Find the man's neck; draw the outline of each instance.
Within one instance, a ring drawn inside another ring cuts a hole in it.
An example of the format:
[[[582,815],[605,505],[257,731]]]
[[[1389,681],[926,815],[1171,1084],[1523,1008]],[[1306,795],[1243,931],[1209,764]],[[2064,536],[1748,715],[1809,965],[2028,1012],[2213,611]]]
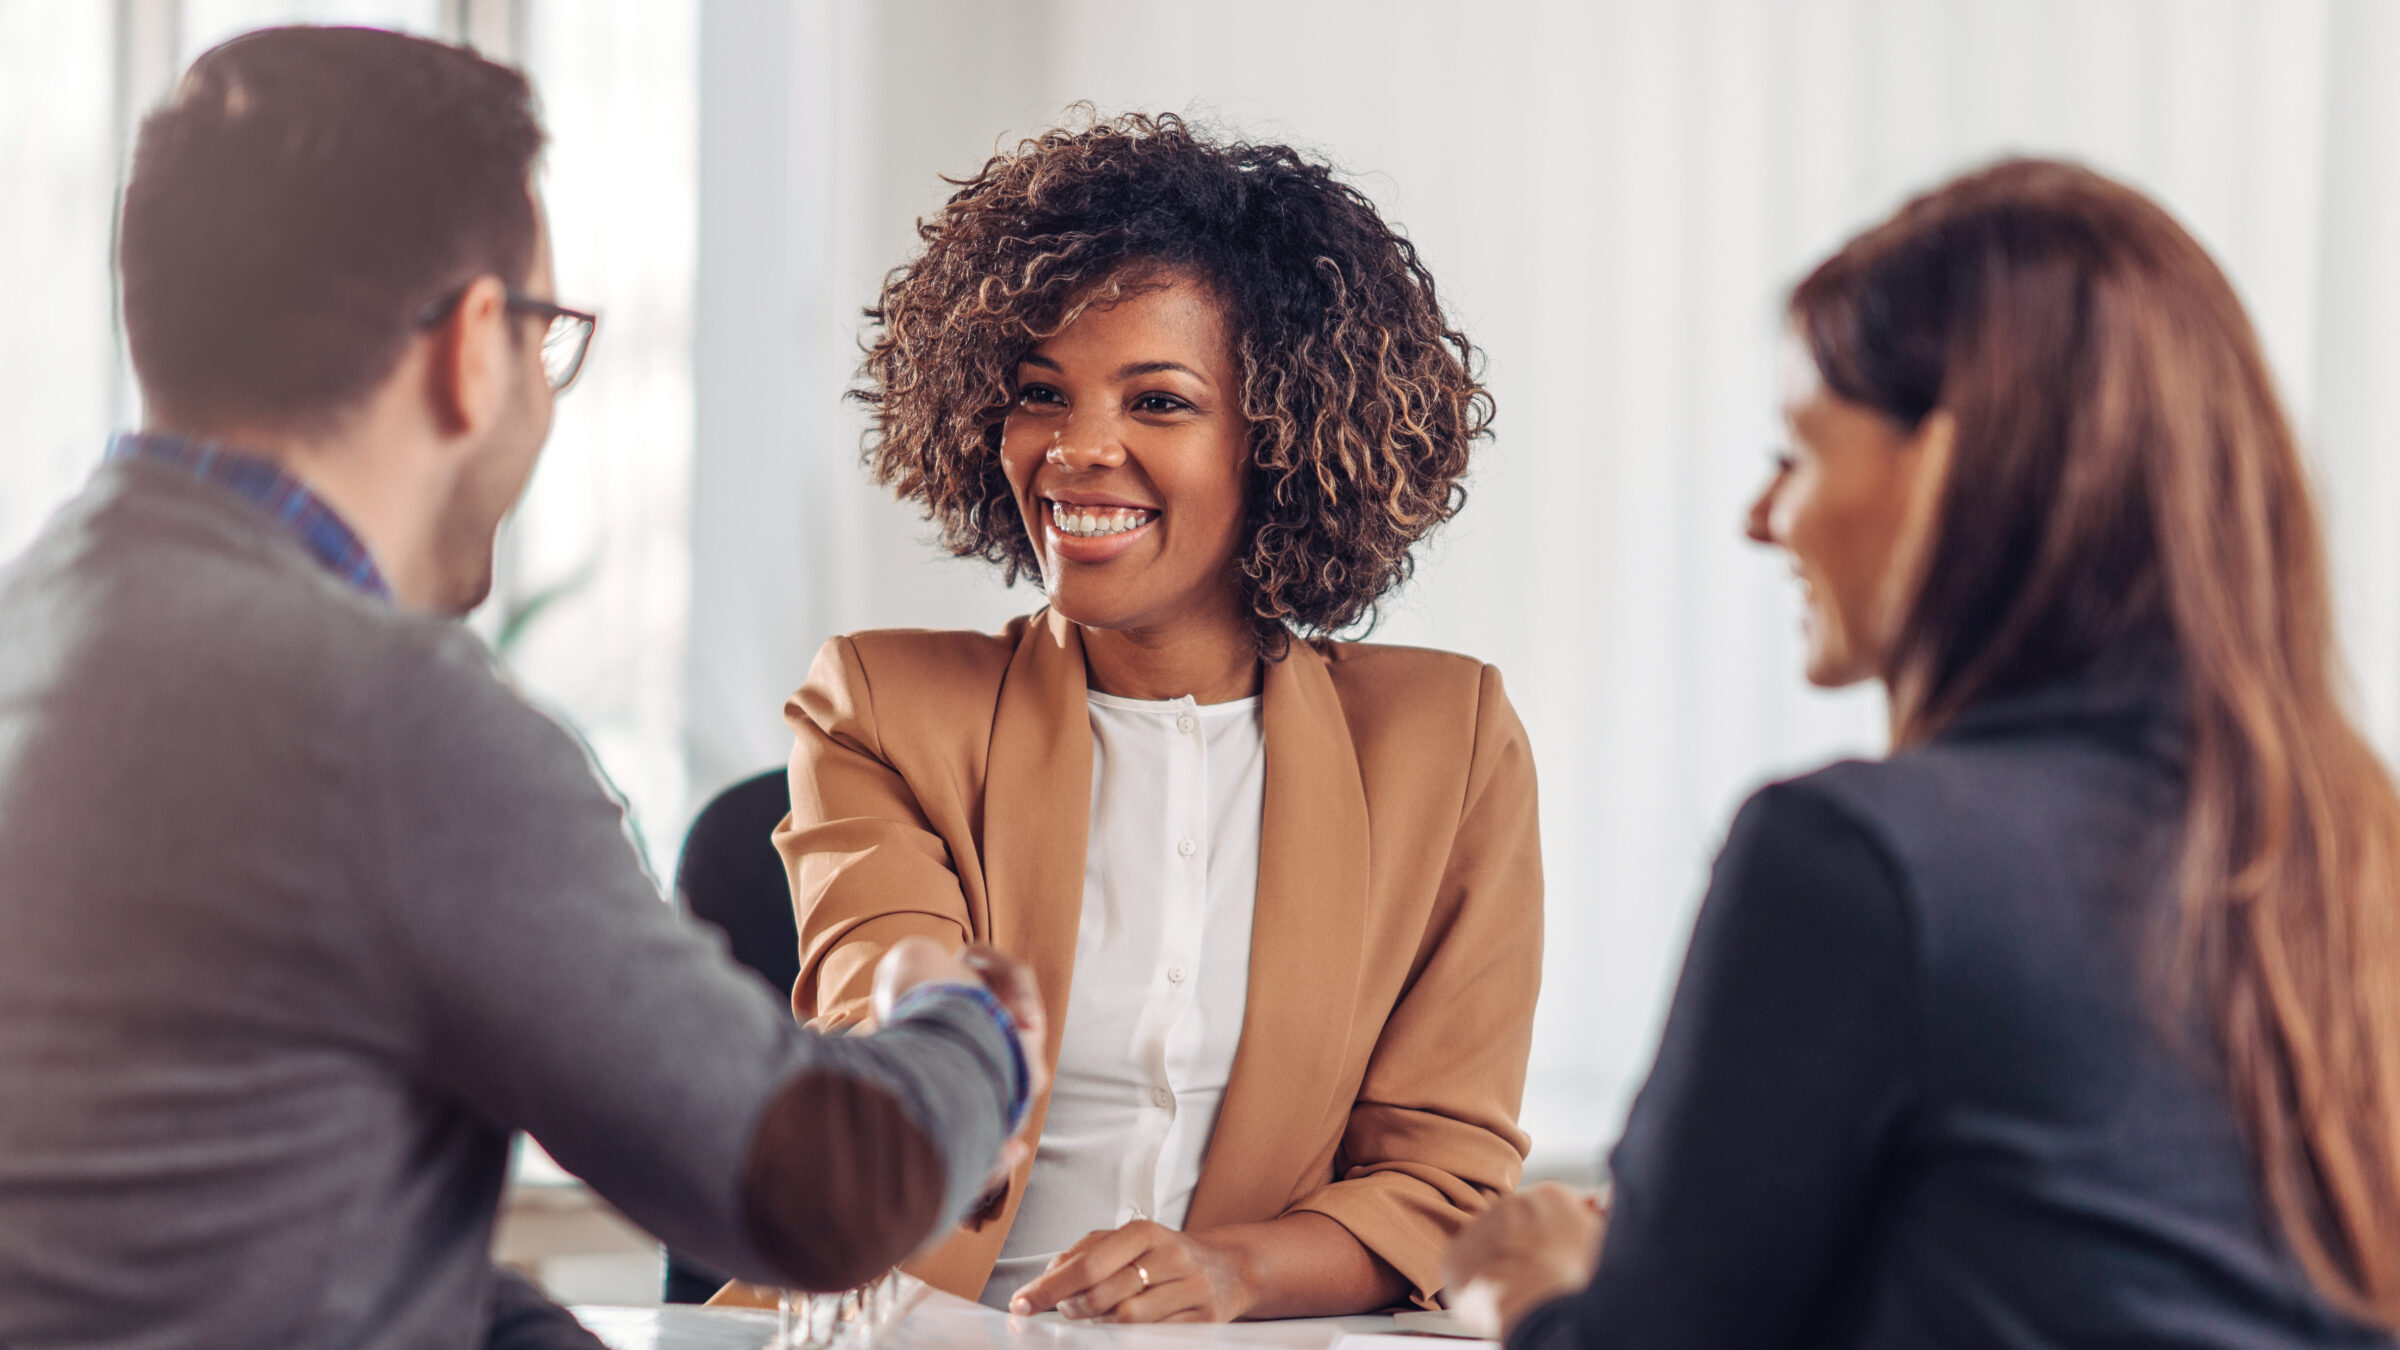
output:
[[[236,451],[270,461],[324,503],[366,548],[400,605],[423,609],[435,588],[429,562],[432,555],[416,522],[428,518],[419,504],[425,493],[406,471],[408,459],[356,418],[326,433],[307,433],[238,421],[150,419],[143,431],[212,441]]]

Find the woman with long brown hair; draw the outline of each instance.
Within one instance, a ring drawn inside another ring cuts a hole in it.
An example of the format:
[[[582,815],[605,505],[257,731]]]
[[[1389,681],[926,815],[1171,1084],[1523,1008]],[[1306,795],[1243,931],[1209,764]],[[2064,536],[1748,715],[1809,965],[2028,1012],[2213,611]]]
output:
[[[2400,799],[2340,701],[2325,565],[2301,461],[2251,326],[2222,272],[2164,210],[2124,186],[2063,164],[2018,160],[1949,183],[1848,244],[1797,287],[1789,311],[1806,367],[1788,406],[1794,448],[1752,510],[1748,533],[1787,552],[1808,596],[1808,678],[1827,686],[1879,678],[1890,692],[1894,754],[1768,787],[1742,809],[1719,860],[1654,1070],[1614,1155],[1611,1213],[1553,1187],[1504,1202],[1450,1253],[1452,1296],[1493,1300],[1515,1346],[2384,1346],[2400,1323]]]

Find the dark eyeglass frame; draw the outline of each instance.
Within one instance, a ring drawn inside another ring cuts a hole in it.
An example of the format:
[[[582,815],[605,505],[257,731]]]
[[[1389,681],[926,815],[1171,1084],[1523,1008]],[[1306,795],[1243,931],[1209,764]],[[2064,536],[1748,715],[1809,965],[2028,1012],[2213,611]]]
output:
[[[561,394],[574,384],[587,358],[599,318],[596,313],[568,307],[511,289],[505,292],[505,305],[510,313],[541,319],[545,326],[542,341],[546,379],[553,394]],[[466,295],[464,286],[426,307],[418,316],[418,327],[428,329],[446,320]],[[556,336],[561,319],[571,321],[572,349],[562,368],[554,370],[548,356],[555,342],[564,351],[568,337]]]

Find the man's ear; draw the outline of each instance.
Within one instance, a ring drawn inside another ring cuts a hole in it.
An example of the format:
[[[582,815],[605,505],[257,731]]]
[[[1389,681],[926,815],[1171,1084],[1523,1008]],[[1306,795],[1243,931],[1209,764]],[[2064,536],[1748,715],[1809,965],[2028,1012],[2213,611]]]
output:
[[[511,369],[506,286],[495,276],[485,275],[472,282],[444,319],[425,334],[430,346],[428,389],[436,424],[446,435],[467,435],[493,422],[505,406]]]

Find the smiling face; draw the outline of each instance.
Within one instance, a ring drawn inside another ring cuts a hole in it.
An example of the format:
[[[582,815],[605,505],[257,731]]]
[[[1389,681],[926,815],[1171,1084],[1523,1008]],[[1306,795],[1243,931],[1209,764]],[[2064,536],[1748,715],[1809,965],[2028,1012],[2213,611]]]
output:
[[[1003,467],[1037,553],[1050,602],[1068,619],[1092,629],[1160,632],[1192,624],[1246,623],[1233,563],[1242,541],[1249,427],[1241,412],[1241,376],[1221,308],[1205,284],[1168,273],[1106,307],[1092,307],[1028,354],[1015,372],[1016,395],[1003,427]]]
[[[1788,365],[1786,415],[1793,449],[1779,458],[1772,479],[1752,504],[1745,527],[1750,539],[1783,548],[1805,593],[1806,678],[1828,688],[1886,676],[1934,514],[1955,428],[1948,414],[1936,411],[1915,428],[1905,428],[1873,408],[1846,400],[1827,389],[1803,353]]]

